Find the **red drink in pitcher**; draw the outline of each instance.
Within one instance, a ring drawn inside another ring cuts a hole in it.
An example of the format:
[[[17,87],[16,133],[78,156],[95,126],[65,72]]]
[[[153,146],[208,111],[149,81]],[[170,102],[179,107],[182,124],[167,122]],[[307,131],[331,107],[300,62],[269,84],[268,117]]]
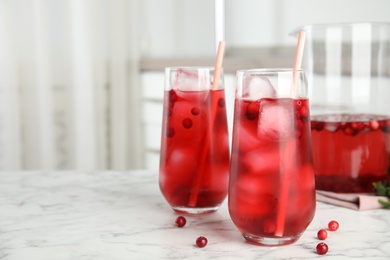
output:
[[[165,91],[160,164],[160,188],[165,198],[175,211],[183,213],[203,213],[215,211],[227,196],[230,155],[229,150],[225,97],[224,90],[184,91],[174,89]]]
[[[312,165],[310,128],[309,121],[309,104],[308,99],[274,98],[265,98],[255,101],[236,98],[235,108],[232,149],[232,160],[229,193],[229,213],[234,223],[248,241],[257,243],[274,245],[274,241],[268,242],[267,239],[280,239],[279,244],[287,244],[296,241],[311,222],[315,211],[315,203],[314,174]]]
[[[312,116],[312,120],[311,124],[312,130],[313,155],[316,180],[316,188],[322,190],[351,193],[356,192],[373,192],[373,182],[382,181],[388,178],[388,174],[390,174],[390,116],[385,116],[362,114],[327,114],[323,115]]]

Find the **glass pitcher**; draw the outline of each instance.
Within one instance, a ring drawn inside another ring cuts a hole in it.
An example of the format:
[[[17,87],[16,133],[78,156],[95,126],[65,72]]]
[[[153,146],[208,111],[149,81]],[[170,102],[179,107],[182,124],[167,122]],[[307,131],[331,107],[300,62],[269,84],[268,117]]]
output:
[[[316,177],[316,189],[329,191],[353,193],[373,191],[373,182],[385,180],[390,173],[390,23],[348,23],[340,24],[306,25],[292,32],[296,37],[301,30],[306,31],[306,38],[304,55],[302,67],[306,69],[308,81],[309,97],[311,104],[311,124],[313,151],[313,158]]]

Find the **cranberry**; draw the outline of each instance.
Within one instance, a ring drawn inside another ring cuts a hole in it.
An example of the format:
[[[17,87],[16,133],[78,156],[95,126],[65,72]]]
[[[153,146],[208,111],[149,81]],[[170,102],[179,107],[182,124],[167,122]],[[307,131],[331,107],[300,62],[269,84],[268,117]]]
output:
[[[295,113],[295,117],[296,119],[300,119],[301,117],[301,115],[298,109],[297,111],[296,109]]]
[[[308,117],[309,112],[307,107],[306,106],[302,106],[302,108],[300,110],[301,117],[304,119],[307,119]]]
[[[354,136],[358,133],[358,130],[350,126],[349,126],[344,129],[344,133],[347,135]]]
[[[328,245],[326,243],[322,242],[320,243],[316,246],[316,250],[318,254],[323,255],[327,253],[328,251]]]
[[[256,102],[256,101],[248,104],[246,112],[246,116],[249,120],[253,120],[258,118],[259,110],[259,106],[260,106],[259,102]]]
[[[346,122],[341,122],[340,125],[340,129],[345,130],[347,127],[348,126]]]
[[[317,234],[317,236],[320,240],[324,240],[327,238],[327,234],[328,235],[326,230],[324,229],[320,229]]]
[[[169,92],[169,99],[172,103],[173,102],[177,101],[178,97],[177,93],[172,90]]]
[[[179,216],[177,217],[175,222],[178,227],[184,227],[186,223],[186,218],[182,216]]]
[[[170,138],[174,136],[175,134],[175,132],[173,128],[172,127],[168,127],[166,130],[166,136]]]
[[[208,242],[207,238],[203,236],[201,236],[197,238],[196,241],[196,245],[200,248],[202,248],[206,246]]]
[[[331,231],[336,231],[339,227],[339,223],[337,221],[333,220],[329,222],[328,225],[328,229]]]
[[[193,123],[192,124],[192,120],[189,118],[187,118],[183,120],[182,123],[183,127],[187,129],[191,128]]]
[[[387,121],[382,122],[381,126],[381,130],[386,133],[390,133],[390,120],[385,120]]]
[[[295,135],[297,138],[300,138],[302,135],[303,134],[301,130],[297,129],[299,130],[296,130]]]
[[[295,125],[296,129],[301,130],[302,129],[304,124],[302,120],[301,119],[297,119],[295,122]]]
[[[373,120],[369,122],[369,126],[372,130],[376,130],[379,129],[380,125],[377,120]]]
[[[200,109],[197,107],[193,107],[191,110],[191,114],[195,116],[200,114]]]
[[[218,101],[218,106],[222,108],[225,107],[225,99],[224,98],[220,98]]]
[[[297,138],[298,136],[298,138],[302,136],[302,132],[304,124],[302,120],[301,119],[297,119],[295,122],[295,127],[296,131],[295,132]]]
[[[318,122],[312,121],[311,124],[311,128],[315,130],[320,131],[324,129],[325,124],[322,122]]]
[[[358,124],[357,122],[357,127],[358,131],[361,131],[365,129],[365,127],[364,123],[360,122]]]

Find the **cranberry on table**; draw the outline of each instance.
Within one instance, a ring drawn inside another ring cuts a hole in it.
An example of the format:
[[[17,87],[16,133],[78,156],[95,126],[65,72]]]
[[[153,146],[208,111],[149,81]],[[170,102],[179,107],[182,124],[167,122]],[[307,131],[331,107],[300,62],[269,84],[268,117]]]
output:
[[[326,230],[324,229],[320,229],[317,234],[318,239],[323,240],[325,240],[326,239],[328,235]]]
[[[327,253],[328,251],[328,245],[326,243],[322,242],[320,243],[316,246],[316,250],[318,254],[323,255]]]
[[[331,231],[336,231],[339,227],[339,223],[337,221],[333,220],[329,222],[328,225],[328,229]]]
[[[182,216],[179,216],[177,217],[175,222],[178,227],[184,227],[186,223],[186,218]]]
[[[196,243],[197,247],[202,248],[206,246],[208,242],[207,238],[203,236],[201,236],[196,239]]]

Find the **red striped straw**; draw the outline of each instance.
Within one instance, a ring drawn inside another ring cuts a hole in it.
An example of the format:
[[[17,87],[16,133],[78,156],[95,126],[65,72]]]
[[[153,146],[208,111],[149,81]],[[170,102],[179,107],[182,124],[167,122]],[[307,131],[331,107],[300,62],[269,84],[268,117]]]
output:
[[[283,153],[283,157],[284,172],[281,178],[281,184],[280,189],[278,206],[276,220],[276,229],[274,235],[278,237],[282,237],[284,233],[286,215],[287,213],[287,206],[289,187],[290,180],[293,173],[291,172],[295,167],[295,162],[293,158],[295,157],[296,145],[296,138],[291,137],[288,141],[284,149]],[[307,35],[302,30],[299,34],[294,64],[293,71],[293,78],[291,90],[290,95],[293,99],[298,97],[297,86],[299,78],[299,74],[298,72],[301,68],[305,37]]]
[[[306,36],[306,33],[303,31],[299,32],[298,41],[296,49],[296,53],[294,62],[293,73],[293,84],[291,90],[290,96],[293,98],[295,98],[297,97],[297,93],[298,75],[298,70],[302,69],[301,68],[303,53],[304,49],[304,45]]]
[[[198,173],[193,184],[190,196],[188,205],[191,207],[195,207],[197,203],[197,200],[202,180],[202,176],[204,171],[205,160],[206,160],[210,145],[211,132],[207,133],[205,137],[205,144],[204,144],[201,156],[201,168]],[[220,77],[224,55],[225,43],[224,41],[220,41],[219,43],[216,60],[214,72],[213,84],[212,85],[211,90],[218,90]],[[213,102],[212,99],[211,106],[211,117],[210,115],[211,120],[210,125],[211,123],[210,131],[213,129],[214,120],[216,115],[217,101]]]
[[[218,47],[217,55],[216,60],[214,74],[214,80],[212,86],[212,90],[217,90],[219,86],[219,83],[222,66],[224,55],[225,45],[226,45],[224,41],[220,41]]]

